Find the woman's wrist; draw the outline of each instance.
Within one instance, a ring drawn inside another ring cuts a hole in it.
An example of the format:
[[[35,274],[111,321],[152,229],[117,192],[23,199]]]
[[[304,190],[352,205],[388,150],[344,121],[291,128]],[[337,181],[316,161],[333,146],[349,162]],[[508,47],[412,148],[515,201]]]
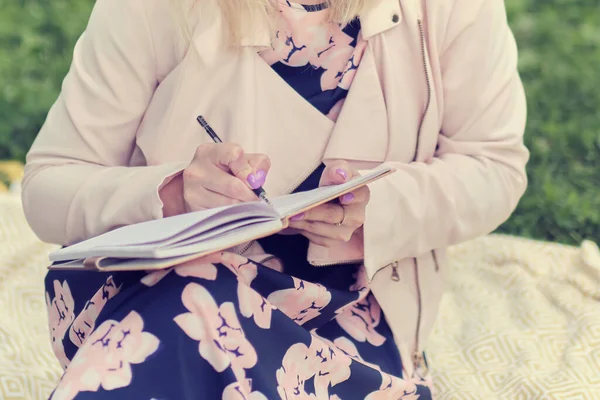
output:
[[[159,195],[160,199],[163,204],[163,217],[168,217],[183,214],[186,212],[185,202],[183,194],[184,183],[183,182],[183,174],[179,174],[174,177],[166,184],[159,189]]]

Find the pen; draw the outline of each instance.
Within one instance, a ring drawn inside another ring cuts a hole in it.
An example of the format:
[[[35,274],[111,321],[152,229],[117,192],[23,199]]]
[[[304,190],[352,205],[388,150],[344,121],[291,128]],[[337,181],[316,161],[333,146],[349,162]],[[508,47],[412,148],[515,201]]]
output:
[[[222,143],[222,141],[216,133],[204,118],[203,116],[199,115],[196,119],[199,124],[204,128],[206,132],[215,143]],[[267,197],[265,190],[261,187],[252,190],[257,196],[271,206],[271,203]]]

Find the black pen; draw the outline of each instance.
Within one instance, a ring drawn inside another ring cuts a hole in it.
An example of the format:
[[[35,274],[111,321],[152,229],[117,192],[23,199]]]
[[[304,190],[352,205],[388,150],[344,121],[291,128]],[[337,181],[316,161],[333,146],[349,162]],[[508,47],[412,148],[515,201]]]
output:
[[[199,124],[204,128],[206,132],[215,143],[223,143],[222,141],[216,133],[204,118],[203,116],[199,115],[196,119]],[[267,197],[265,190],[261,187],[252,190],[257,196],[271,206],[271,203]]]

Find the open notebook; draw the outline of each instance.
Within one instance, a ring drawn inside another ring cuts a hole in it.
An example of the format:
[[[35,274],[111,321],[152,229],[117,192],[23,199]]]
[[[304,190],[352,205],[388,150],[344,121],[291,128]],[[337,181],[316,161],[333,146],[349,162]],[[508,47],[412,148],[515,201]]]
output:
[[[290,217],[332,200],[393,172],[390,167],[381,167],[366,174],[339,185],[318,188],[314,190],[272,198],[270,205],[265,202],[259,201],[206,210],[125,226],[71,246],[61,249],[50,254],[51,269],[146,270],[163,268],[205,255],[233,247],[243,243],[271,235],[287,228]]]

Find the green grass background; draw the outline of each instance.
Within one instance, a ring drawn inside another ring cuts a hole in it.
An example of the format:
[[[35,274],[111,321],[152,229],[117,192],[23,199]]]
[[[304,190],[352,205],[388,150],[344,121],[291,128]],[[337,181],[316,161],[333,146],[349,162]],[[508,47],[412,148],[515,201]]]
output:
[[[520,68],[528,96],[529,112],[526,142],[532,153],[528,171],[530,183],[526,194],[511,219],[500,228],[500,232],[566,243],[578,243],[583,239],[600,240],[600,5],[597,0],[507,0],[509,19],[520,47]],[[23,159],[59,90],[61,81],[69,66],[73,45],[86,23],[93,1],[89,0],[0,0],[0,159]]]

